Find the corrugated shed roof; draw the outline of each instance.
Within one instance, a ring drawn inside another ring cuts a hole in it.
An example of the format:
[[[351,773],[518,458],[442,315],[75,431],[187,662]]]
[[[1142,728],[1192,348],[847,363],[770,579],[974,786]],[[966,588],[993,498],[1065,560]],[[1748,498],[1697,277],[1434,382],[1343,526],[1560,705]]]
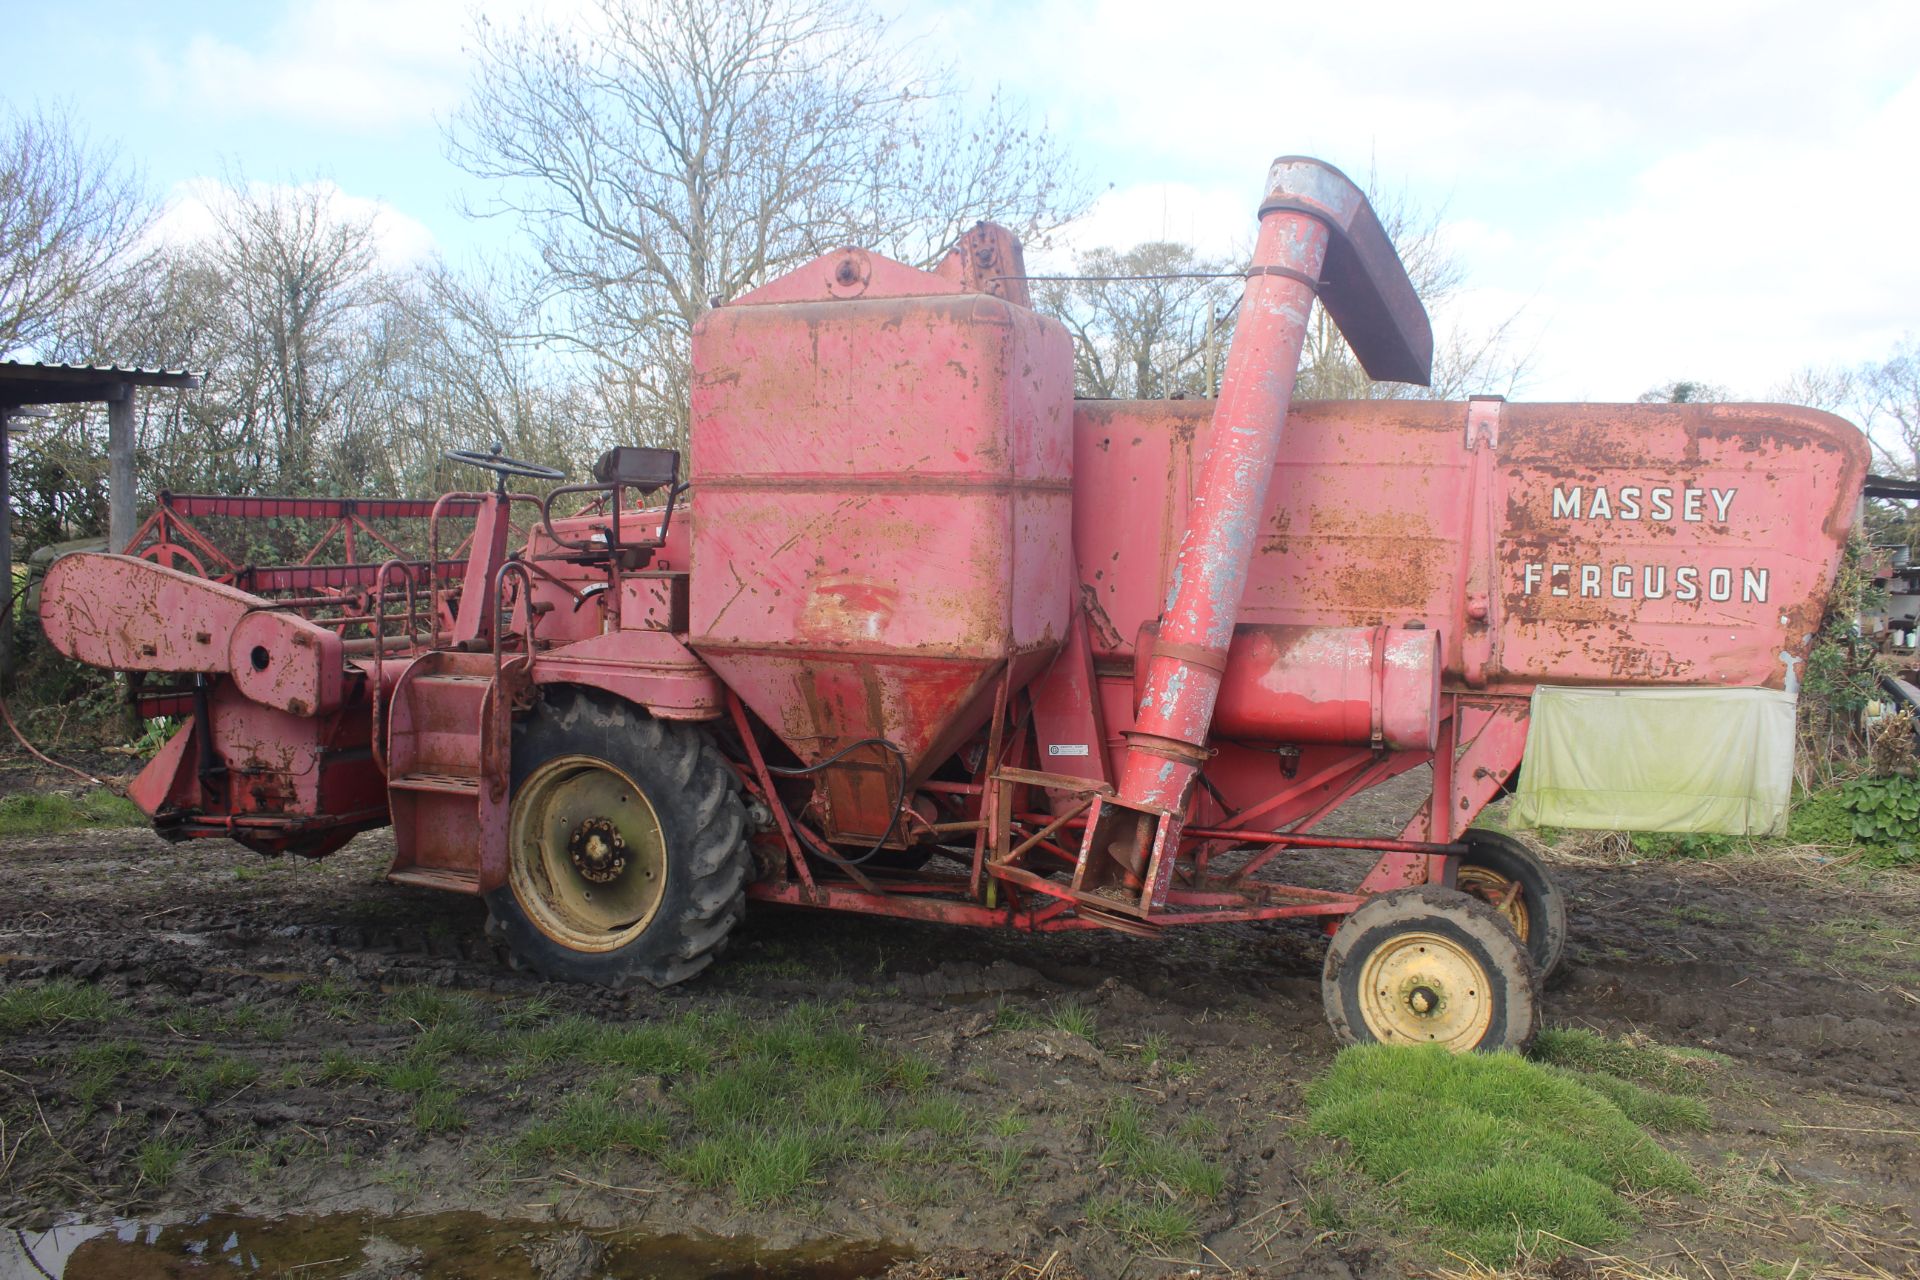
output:
[[[151,368],[105,364],[84,364],[6,359],[0,359],[0,370],[40,371],[52,377],[72,373],[87,375],[111,375],[123,378],[132,376],[198,380],[202,375],[183,369]]]
[[[94,364],[69,364],[32,361],[0,360],[0,404],[17,405],[96,401],[120,397],[103,393],[111,388],[132,385],[187,389],[200,387],[202,375],[190,371]]]

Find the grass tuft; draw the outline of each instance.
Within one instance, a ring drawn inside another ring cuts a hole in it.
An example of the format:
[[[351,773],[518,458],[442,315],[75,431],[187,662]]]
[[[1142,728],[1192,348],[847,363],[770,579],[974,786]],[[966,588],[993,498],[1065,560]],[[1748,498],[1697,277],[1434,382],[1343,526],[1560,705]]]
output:
[[[651,1155],[663,1150],[670,1132],[666,1119],[649,1109],[643,1110],[626,1105],[618,1097],[620,1081],[609,1079],[566,1096],[555,1115],[528,1128],[513,1142],[512,1155],[521,1163],[535,1157],[570,1156],[595,1159],[620,1151]]]
[[[199,1106],[204,1106],[218,1098],[224,1099],[253,1084],[261,1074],[260,1067],[243,1059],[209,1052],[201,1056],[195,1064],[184,1069],[180,1078],[182,1090],[190,1100]]]
[[[1053,1009],[1048,1021],[1053,1028],[1091,1042],[1096,1035],[1098,1023],[1097,1017],[1091,1009],[1076,1001],[1069,1000],[1063,1002]]]
[[[1538,1033],[1530,1056],[1536,1061],[1577,1071],[1601,1073],[1671,1093],[1695,1094],[1704,1088],[1703,1069],[1710,1069],[1723,1060],[1714,1054],[1676,1049],[1646,1041],[1613,1039],[1582,1028],[1549,1028]]]
[[[1102,1164],[1167,1193],[1209,1200],[1224,1191],[1224,1172],[1186,1142],[1174,1140],[1149,1132],[1146,1112],[1132,1099],[1122,1099],[1109,1108],[1101,1124]]]
[[[1116,1196],[1096,1198],[1087,1205],[1088,1221],[1113,1230],[1147,1247],[1164,1251],[1192,1242],[1198,1238],[1198,1222],[1192,1208],[1171,1200]]]
[[[0,837],[47,834],[86,828],[144,826],[149,819],[130,801],[102,787],[77,795],[60,792],[24,792],[0,798]]]
[[[8,989],[0,993],[0,1031],[13,1032],[34,1029],[48,1029],[67,1022],[104,1023],[120,1009],[118,1003],[101,988],[62,978]]]
[[[143,1142],[134,1155],[134,1164],[142,1183],[157,1189],[164,1188],[173,1180],[188,1153],[188,1148],[184,1142],[155,1137]]]
[[[1660,1147],[1609,1098],[1570,1075],[1506,1054],[1453,1056],[1438,1049],[1369,1045],[1348,1048],[1306,1093],[1312,1129],[1348,1142],[1360,1167],[1409,1215],[1434,1227],[1442,1245],[1487,1264],[1508,1261],[1523,1252],[1547,1257],[1566,1243],[1594,1247],[1622,1238],[1638,1217],[1622,1193],[1697,1191],[1698,1183],[1683,1162]]]

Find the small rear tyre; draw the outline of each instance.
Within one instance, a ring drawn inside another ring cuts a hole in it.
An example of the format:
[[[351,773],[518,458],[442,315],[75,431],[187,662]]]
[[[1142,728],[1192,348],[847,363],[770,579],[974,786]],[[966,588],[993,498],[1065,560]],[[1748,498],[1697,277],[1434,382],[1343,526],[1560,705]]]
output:
[[[1510,836],[1490,830],[1469,829],[1462,838],[1470,852],[1461,858],[1455,887],[1487,903],[1504,916],[1527,947],[1544,982],[1557,970],[1563,957],[1569,934],[1566,895],[1531,851]]]
[[[751,864],[745,811],[733,772],[699,728],[655,719],[628,703],[594,691],[568,689],[551,692],[516,729],[512,753],[512,795],[508,839],[509,882],[485,896],[491,912],[488,935],[508,948],[516,967],[552,979],[618,987],[640,979],[661,987],[688,979],[710,964],[744,914],[744,888]]]
[[[1533,960],[1505,920],[1485,904],[1456,890],[1424,885],[1375,896],[1349,916],[1334,935],[1323,970],[1323,1002],[1335,1035],[1347,1043],[1435,1044],[1454,1052],[1509,1050],[1525,1052],[1536,1035],[1541,989]]]

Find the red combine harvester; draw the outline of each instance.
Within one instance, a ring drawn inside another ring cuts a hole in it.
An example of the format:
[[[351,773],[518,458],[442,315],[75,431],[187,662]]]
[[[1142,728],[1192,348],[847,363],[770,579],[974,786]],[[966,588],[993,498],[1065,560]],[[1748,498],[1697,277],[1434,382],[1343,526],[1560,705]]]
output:
[[[1333,933],[1323,991],[1341,1035],[1471,1049],[1526,1045],[1566,934],[1564,899],[1519,843],[1469,825],[1522,769],[1555,783],[1591,767],[1595,787],[1543,792],[1547,815],[1609,795],[1649,694],[1698,693],[1716,723],[1785,701],[1825,605],[1868,456],[1855,428],[1819,413],[1775,406],[1511,405],[1501,400],[1290,403],[1309,312],[1318,296],[1372,377],[1424,384],[1432,355],[1427,318],[1362,192],[1324,163],[1276,160],[1217,401],[1075,402],[1071,345],[1061,324],[1030,309],[1018,242],[983,224],[930,274],[854,248],[830,254],[712,311],[694,333],[690,488],[672,451],[621,447],[544,499],[507,490],[512,477],[563,478],[495,453],[457,455],[497,476],[494,488],[427,501],[167,496],[126,555],[70,554],[50,569],[40,614],[62,653],[134,676],[142,712],[185,720],[131,790],[163,836],[232,838],[260,852],[319,856],[384,823],[396,828],[391,880],[483,896],[494,933],[527,967],[556,979],[671,984],[705,968],[743,917],[746,900],[1033,931],[1109,928],[1142,935],[1218,921],[1308,920]],[[219,516],[326,517],[347,540],[347,563],[250,567],[224,557],[194,521]],[[1358,839],[1315,834],[1327,817],[1364,791],[1417,768],[1431,773],[1430,798],[1404,829]],[[1350,891],[1294,886],[1276,873],[1311,850],[1362,850],[1378,859]],[[1701,750],[1763,781],[1777,774],[1778,717]],[[364,549],[382,516],[426,520],[427,555],[363,562]],[[1546,696],[1605,694],[1550,741]],[[582,515],[552,515],[568,494],[588,503]]]

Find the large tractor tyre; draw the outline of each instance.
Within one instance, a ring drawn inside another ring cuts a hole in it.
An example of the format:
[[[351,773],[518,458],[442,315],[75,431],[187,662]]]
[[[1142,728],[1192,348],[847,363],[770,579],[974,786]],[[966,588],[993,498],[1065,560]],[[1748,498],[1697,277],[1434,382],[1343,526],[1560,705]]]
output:
[[[746,815],[733,772],[699,728],[652,718],[625,702],[597,693],[569,689],[549,696],[516,729],[512,752],[507,884],[487,895],[490,935],[510,948],[517,965],[553,979],[620,987],[638,979],[664,987],[696,975],[714,959],[744,914],[744,889],[751,867]]]
[[[1528,1049],[1539,1022],[1540,981],[1531,956],[1506,921],[1489,906],[1459,891],[1434,885],[1394,890],[1371,899],[1352,914],[1334,935],[1322,973],[1325,1011],[1337,1037],[1348,1043],[1435,1044],[1454,1052]]]
[[[1532,851],[1508,835],[1490,830],[1469,829],[1462,838],[1470,851],[1460,860],[1455,887],[1489,904],[1505,918],[1528,949],[1544,983],[1561,964],[1569,933],[1566,896]]]

